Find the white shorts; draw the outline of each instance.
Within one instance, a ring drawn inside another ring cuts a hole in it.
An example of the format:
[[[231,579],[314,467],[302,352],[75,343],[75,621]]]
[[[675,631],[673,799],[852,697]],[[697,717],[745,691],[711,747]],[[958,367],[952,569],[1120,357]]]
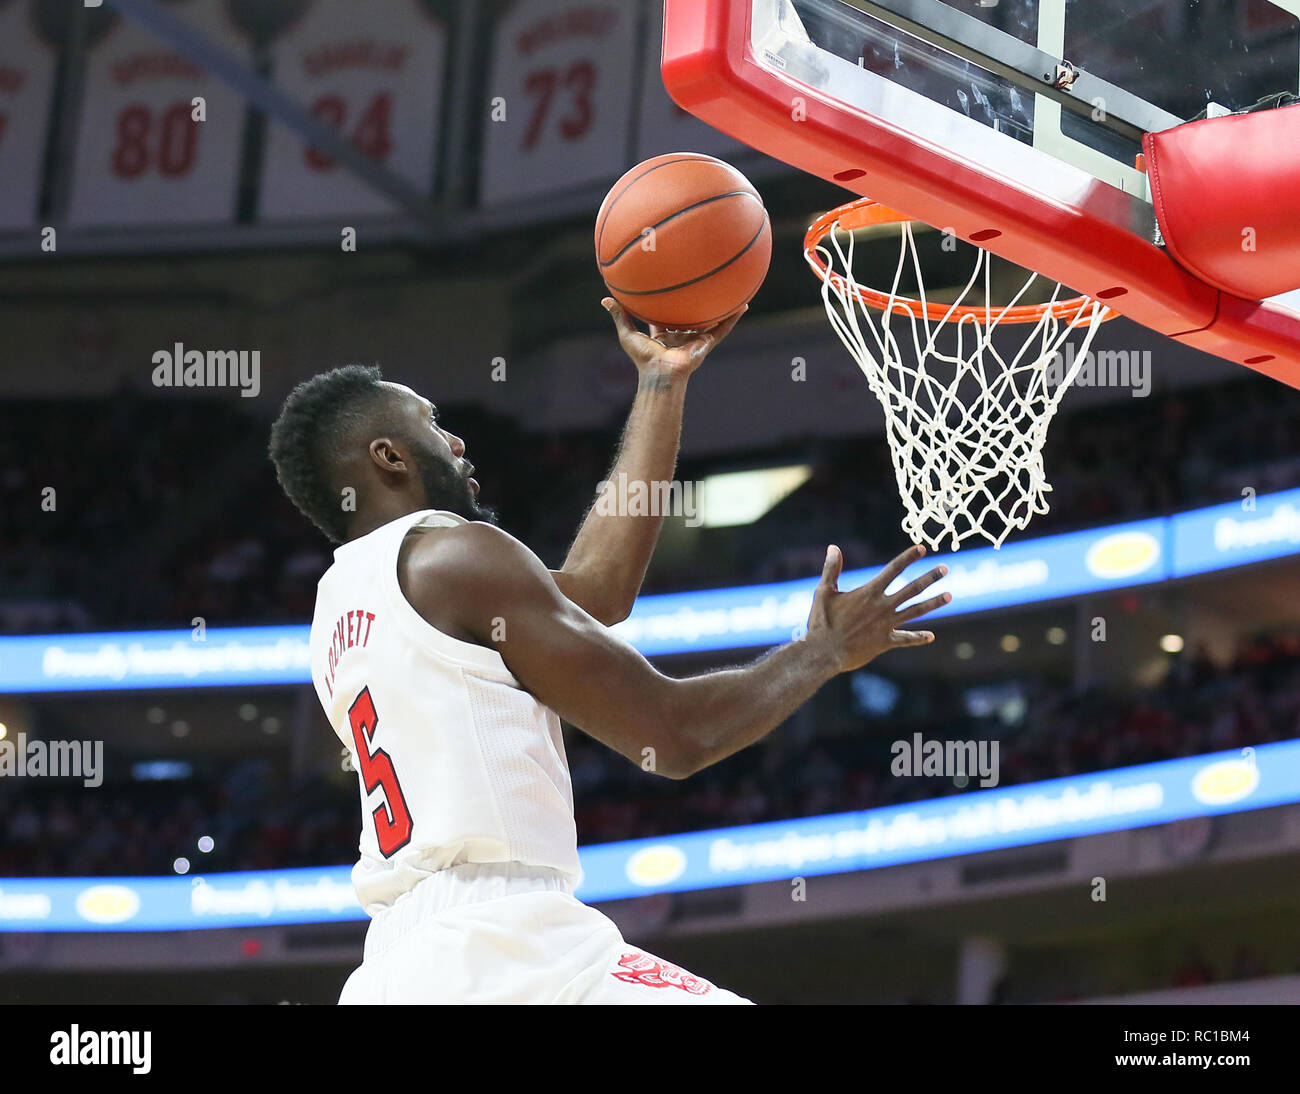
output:
[[[750,1001],[626,943],[610,918],[576,900],[566,877],[553,871],[510,864],[455,866],[432,875],[373,918],[366,937],[363,964],[352,973],[342,991],[339,1004],[746,1004]]]

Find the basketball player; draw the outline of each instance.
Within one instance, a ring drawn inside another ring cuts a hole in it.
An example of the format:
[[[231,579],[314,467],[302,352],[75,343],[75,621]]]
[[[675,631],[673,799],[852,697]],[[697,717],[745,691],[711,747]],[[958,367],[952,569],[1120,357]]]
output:
[[[629,614],[660,531],[661,517],[589,512],[560,571],[550,572],[526,546],[500,529],[480,503],[464,442],[441,425],[434,405],[411,389],[384,381],[378,369],[349,365],[307,380],[290,394],[273,429],[269,451],[286,494],[339,547],[319,586],[310,640],[312,677],[317,694],[359,777],[363,825],[353,881],[371,921],[362,963],[343,987],[340,1003],[745,1003],[749,1001],[626,943],[612,921],[572,896],[580,875],[571,787],[560,727],[561,717],[633,761],[671,779],[683,778],[763,738],[836,673],[854,670],[890,648],[930,643],[934,635],[899,628],[947,601],[947,595],[904,606],[946,572],[940,566],[890,596],[884,589],[924,548],[912,547],[860,590],[837,592],[842,555],[830,547],[805,634],[751,665],[678,680],[663,675],[606,628]],[[737,316],[697,335],[640,334],[612,298],[603,301],[641,378],[610,480],[669,481],[675,469],[687,378],[733,327]]]

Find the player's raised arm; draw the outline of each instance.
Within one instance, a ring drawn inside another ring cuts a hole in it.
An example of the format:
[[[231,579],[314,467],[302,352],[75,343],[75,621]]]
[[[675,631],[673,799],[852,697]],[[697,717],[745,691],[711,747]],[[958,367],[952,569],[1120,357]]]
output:
[[[452,635],[497,650],[522,686],[563,718],[640,765],[653,748],[656,772],[674,778],[685,777],[756,741],[785,720],[825,682],[838,673],[855,669],[891,647],[932,642],[932,633],[900,630],[901,625],[947,602],[946,594],[909,607],[903,605],[943,575],[940,566],[892,596],[883,592],[891,580],[924,551],[918,547],[902,554],[871,583],[846,594],[835,589],[842,562],[837,548],[830,548],[805,637],[781,647],[752,665],[676,681],[660,673],[636,651],[561,594],[550,574],[530,550],[502,531],[483,524],[471,524],[420,539],[406,558],[400,575],[407,598],[430,624]]]
[[[681,433],[687,379],[734,327],[743,310],[704,332],[674,333],[652,325],[649,334],[641,333],[614,298],[606,298],[603,303],[614,320],[621,346],[638,371],[638,388],[608,480],[610,493],[590,508],[561,569],[552,575],[562,592],[601,622],[610,625],[626,618],[640,589],[666,513],[630,514],[618,505],[617,483],[646,483],[652,496],[660,496],[656,484],[668,484],[673,479]]]

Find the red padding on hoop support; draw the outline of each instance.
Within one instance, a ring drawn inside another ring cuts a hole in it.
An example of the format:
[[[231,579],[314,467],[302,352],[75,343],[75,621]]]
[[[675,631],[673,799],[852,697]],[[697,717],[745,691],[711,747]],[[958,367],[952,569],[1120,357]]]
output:
[[[1300,105],[1210,119],[1144,135],[1143,144],[1158,223],[1169,251],[1183,267],[1201,280],[1232,295],[1256,302],[1300,287]]]

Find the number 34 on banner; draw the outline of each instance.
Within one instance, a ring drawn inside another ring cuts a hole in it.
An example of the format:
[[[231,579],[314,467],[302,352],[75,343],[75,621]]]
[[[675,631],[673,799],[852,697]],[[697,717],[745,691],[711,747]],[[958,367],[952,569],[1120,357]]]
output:
[[[381,21],[364,4],[314,4],[273,44],[273,75],[278,85],[360,150],[425,194],[432,191],[442,85],[444,81],[446,29],[420,0],[387,0]],[[259,217],[266,219],[396,214],[394,203],[283,126],[271,126],[263,163]]]

